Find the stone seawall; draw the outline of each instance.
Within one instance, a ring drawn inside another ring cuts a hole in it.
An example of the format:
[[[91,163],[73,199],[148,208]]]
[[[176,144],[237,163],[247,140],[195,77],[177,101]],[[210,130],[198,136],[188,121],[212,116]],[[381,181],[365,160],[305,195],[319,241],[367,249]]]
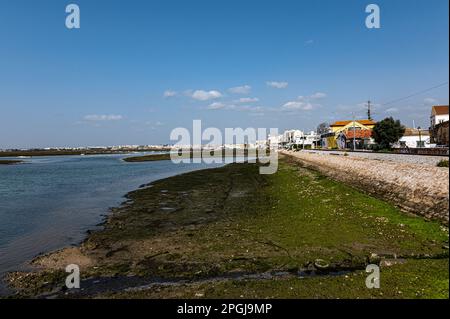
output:
[[[320,154],[301,152],[282,151],[281,153],[295,159],[305,166],[314,169],[331,178],[353,186],[375,196],[391,202],[403,210],[430,219],[440,221],[448,226],[449,218],[449,169],[416,164],[348,157],[342,155]]]

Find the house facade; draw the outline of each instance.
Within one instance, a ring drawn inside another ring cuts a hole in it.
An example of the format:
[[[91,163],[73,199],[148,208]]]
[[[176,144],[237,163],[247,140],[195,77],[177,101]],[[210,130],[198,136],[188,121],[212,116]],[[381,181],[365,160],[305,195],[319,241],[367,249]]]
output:
[[[430,134],[428,130],[419,129],[411,128],[406,128],[403,137],[397,142],[393,146],[393,148],[430,148],[436,146],[431,143]]]
[[[447,105],[442,105],[438,106],[433,106],[431,111],[430,122],[431,126],[430,127],[432,128],[437,125],[447,121],[449,121],[449,106]]]
[[[340,149],[353,148],[354,141],[356,149],[362,149],[373,143],[372,135],[372,131],[376,123],[371,120],[348,120],[346,121],[338,121],[330,125],[330,132],[321,135],[323,149],[324,148],[333,149],[337,148]]]
[[[439,146],[449,146],[449,105],[441,105],[439,106],[433,106],[431,110],[430,123],[430,130],[429,128],[431,142]]]

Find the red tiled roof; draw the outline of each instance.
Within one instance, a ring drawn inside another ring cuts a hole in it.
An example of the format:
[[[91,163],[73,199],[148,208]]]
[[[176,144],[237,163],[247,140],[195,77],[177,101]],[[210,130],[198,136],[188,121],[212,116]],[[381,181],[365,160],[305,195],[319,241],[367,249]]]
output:
[[[347,120],[349,121],[338,121],[330,125],[331,126],[345,126],[353,122],[352,120]],[[363,125],[374,125],[377,123],[371,120],[357,120],[354,122],[357,122]]]
[[[442,115],[449,114],[449,106],[447,105],[441,105],[439,106],[434,106],[432,107],[432,111],[434,111],[434,114],[438,115]]]
[[[349,139],[353,139],[354,137],[359,139],[370,138],[371,138],[372,134],[372,130],[357,130],[353,131],[352,129],[348,130],[347,130],[345,134],[348,140]]]

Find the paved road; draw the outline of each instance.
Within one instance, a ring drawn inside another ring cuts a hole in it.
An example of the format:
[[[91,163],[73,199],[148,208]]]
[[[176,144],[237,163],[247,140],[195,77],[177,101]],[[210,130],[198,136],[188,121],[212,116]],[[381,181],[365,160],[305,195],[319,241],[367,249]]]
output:
[[[436,166],[440,161],[444,159],[448,160],[450,158],[446,156],[437,156],[415,155],[387,154],[383,153],[378,153],[356,152],[348,152],[349,157],[355,157],[371,159],[375,160],[392,161],[404,163],[411,163],[416,164]],[[314,150],[305,150],[301,152],[309,152],[326,155],[337,154],[343,155],[343,152],[324,151]]]

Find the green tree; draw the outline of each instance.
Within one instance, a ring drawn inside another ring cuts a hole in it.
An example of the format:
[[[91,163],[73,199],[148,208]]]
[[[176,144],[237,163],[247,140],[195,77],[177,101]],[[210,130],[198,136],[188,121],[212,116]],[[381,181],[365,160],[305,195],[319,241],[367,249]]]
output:
[[[403,136],[405,131],[405,127],[401,123],[399,120],[394,120],[391,116],[377,123],[373,129],[373,137],[375,141],[381,149],[390,149],[392,144],[396,142]]]

